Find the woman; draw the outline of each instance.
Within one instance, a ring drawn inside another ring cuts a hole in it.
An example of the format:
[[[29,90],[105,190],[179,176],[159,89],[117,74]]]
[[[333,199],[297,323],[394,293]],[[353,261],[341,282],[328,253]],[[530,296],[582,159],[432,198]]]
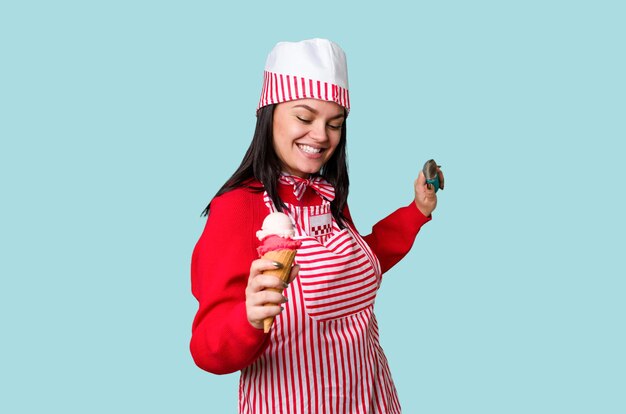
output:
[[[340,413],[400,413],[400,406],[385,356],[380,346],[373,304],[383,274],[409,252],[420,227],[430,220],[437,201],[434,189],[429,189],[421,172],[415,183],[415,199],[375,225],[371,234],[363,237],[356,231],[347,206],[348,182],[346,159],[346,119],[349,109],[346,59],[343,51],[334,43],[322,38],[293,43],[279,42],[268,56],[255,133],[251,144],[239,168],[218,192],[205,211],[208,215],[206,226],[194,250],[192,261],[192,290],[200,305],[192,327],[191,352],[197,365],[210,372],[222,374],[240,370],[239,409],[241,413]],[[296,237],[301,242],[288,286],[277,278],[261,274],[279,264],[258,258],[256,233],[268,213],[283,210],[295,225]],[[263,332],[263,319],[275,316],[274,324],[268,335]],[[271,292],[268,288],[278,288],[282,293]]]

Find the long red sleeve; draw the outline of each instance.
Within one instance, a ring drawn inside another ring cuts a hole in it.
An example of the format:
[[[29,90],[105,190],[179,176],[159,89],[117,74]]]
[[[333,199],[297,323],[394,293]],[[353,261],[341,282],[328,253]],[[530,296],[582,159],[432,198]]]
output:
[[[413,201],[408,206],[402,207],[391,214],[374,225],[372,229],[372,233],[362,237],[366,242],[380,261],[382,273],[386,272],[401,260],[410,250],[420,229],[426,223],[432,219],[432,215],[427,217],[422,214]]]
[[[254,236],[267,212],[260,196],[244,189],[239,189],[227,193],[213,200],[204,231],[195,247],[192,258],[191,274],[192,292],[199,302],[199,308],[193,323],[190,350],[195,362],[200,368],[216,374],[224,374],[240,370],[254,361],[265,348],[267,336],[262,331],[251,326],[247,319],[245,307],[245,294],[251,262],[258,258]]]

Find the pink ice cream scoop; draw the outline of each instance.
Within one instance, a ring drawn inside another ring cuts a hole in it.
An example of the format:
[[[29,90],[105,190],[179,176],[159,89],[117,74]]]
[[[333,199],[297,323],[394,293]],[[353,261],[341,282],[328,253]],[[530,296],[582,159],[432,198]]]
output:
[[[279,212],[275,212],[270,214],[264,219],[261,230],[257,231],[257,238],[261,241],[261,245],[256,249],[260,257],[269,251],[282,250],[295,250],[302,245],[300,241],[291,239],[295,233],[290,219],[286,214]]]

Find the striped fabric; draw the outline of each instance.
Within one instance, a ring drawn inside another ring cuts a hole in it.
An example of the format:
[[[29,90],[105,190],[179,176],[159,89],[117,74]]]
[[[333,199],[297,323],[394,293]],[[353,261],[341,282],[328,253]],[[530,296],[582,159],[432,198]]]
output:
[[[316,176],[312,178],[306,179],[296,176],[290,175],[283,172],[279,178],[280,183],[294,186],[294,195],[299,200],[301,199],[307,187],[310,187],[322,197],[331,202],[335,199],[335,195],[334,187],[330,183],[320,176]]]
[[[350,107],[350,103],[348,90],[340,86],[323,81],[308,79],[301,77],[264,71],[264,78],[261,96],[257,109],[270,104],[275,104],[288,101],[307,98],[324,100],[334,102],[344,107],[349,111]]]
[[[257,361],[242,371],[239,390],[239,408],[241,413],[400,413],[401,410],[386,358],[379,343],[378,329],[372,306],[381,280],[379,263],[361,237],[351,229],[340,229],[332,219],[328,201],[321,206],[301,207],[288,205],[285,211],[295,223],[296,237],[303,243],[296,256],[296,261],[301,267],[299,275],[284,293],[289,299],[270,332],[270,345]],[[309,236],[315,227],[323,227],[326,220],[331,224],[319,236]],[[264,198],[271,212],[275,210],[266,194]]]

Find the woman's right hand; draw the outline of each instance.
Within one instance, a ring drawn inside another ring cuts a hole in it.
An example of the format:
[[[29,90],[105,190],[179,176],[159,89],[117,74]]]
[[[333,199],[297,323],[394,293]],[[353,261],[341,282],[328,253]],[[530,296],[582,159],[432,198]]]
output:
[[[278,277],[270,275],[263,275],[262,272],[266,270],[275,270],[280,263],[265,259],[257,259],[252,262],[250,269],[250,273],[246,290],[246,310],[249,323],[254,327],[258,329],[263,329],[263,320],[268,317],[274,317],[281,313],[283,309],[281,305],[287,302],[287,298],[280,293],[286,288],[288,284],[297,276],[299,269],[298,265],[293,266],[288,283],[282,282]],[[264,306],[270,304],[275,306]]]

